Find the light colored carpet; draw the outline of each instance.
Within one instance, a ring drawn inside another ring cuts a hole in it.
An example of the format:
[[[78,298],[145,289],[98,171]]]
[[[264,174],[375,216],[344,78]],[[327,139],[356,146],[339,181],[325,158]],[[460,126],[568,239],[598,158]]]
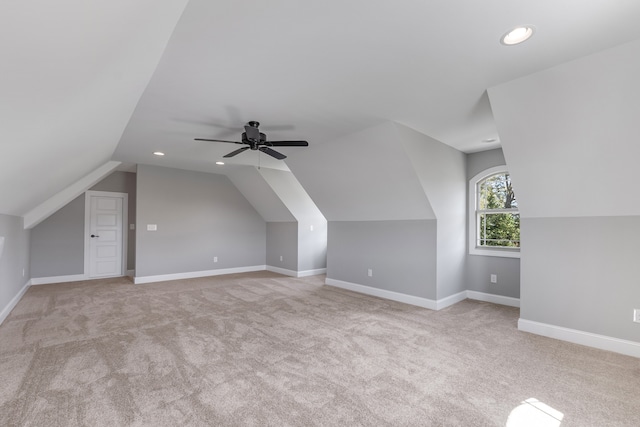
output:
[[[640,360],[516,331],[518,309],[467,300],[437,312],[323,286],[324,276],[296,279],[268,272],[250,273],[134,286],[126,278],[31,287],[0,328],[0,426],[169,426],[188,425],[307,426],[324,425],[521,426],[526,425],[597,426],[640,426]]]

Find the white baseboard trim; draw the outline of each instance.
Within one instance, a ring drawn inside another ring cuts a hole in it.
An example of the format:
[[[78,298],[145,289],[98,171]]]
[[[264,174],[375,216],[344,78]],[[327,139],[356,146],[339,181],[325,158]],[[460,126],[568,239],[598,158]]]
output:
[[[322,268],[320,269],[315,269],[311,270],[299,271],[297,277],[305,277],[323,274],[326,274],[326,268]]]
[[[520,307],[520,299],[516,298],[503,296],[468,290],[466,292],[467,298],[471,299],[503,305],[514,307]]]
[[[25,284],[9,303],[4,308],[0,313],[0,326],[15,307],[31,285],[31,281],[27,281]]]
[[[455,304],[467,298],[467,291],[463,291],[456,294],[446,297],[442,299],[436,300],[436,310],[440,310]]]
[[[301,271],[297,271],[285,269],[278,267],[267,265],[266,270],[296,278],[317,275],[326,273],[326,268],[310,270]]]
[[[297,277],[298,272],[293,270],[286,269],[278,267],[267,265],[266,268],[267,271],[275,272],[276,273],[281,274],[292,277]]]
[[[437,301],[420,297],[413,296],[396,292],[371,287],[329,278],[325,278],[325,283],[327,285],[360,293],[409,304],[433,310],[437,310]]]
[[[616,338],[567,328],[528,320],[520,318],[518,321],[518,329],[522,331],[587,346],[640,358],[640,342],[629,341]]]
[[[170,274],[149,276],[134,277],[134,284],[152,283],[165,281],[186,279],[220,275],[249,272],[260,271],[267,269],[265,265],[257,265],[259,266],[254,266],[231,268],[211,270],[190,272]]]
[[[440,310],[450,306],[466,299],[471,299],[489,302],[504,305],[516,307],[520,307],[520,300],[516,298],[507,297],[473,291],[463,291],[447,297],[437,300],[433,300],[400,293],[396,292],[348,282],[327,278],[325,278],[325,284],[336,287],[391,300],[418,306],[434,310]]]
[[[59,283],[81,281],[90,279],[84,274],[77,274],[79,275],[56,276],[49,277],[31,278],[31,285],[39,285]]]

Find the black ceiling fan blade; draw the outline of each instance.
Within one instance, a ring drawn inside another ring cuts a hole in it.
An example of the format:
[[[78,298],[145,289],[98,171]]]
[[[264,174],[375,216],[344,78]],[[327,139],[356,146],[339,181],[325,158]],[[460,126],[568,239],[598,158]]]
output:
[[[259,150],[266,154],[267,154],[279,160],[282,160],[286,158],[286,156],[268,147],[264,146],[259,148]]]
[[[216,142],[233,143],[238,144],[242,144],[242,142],[234,141],[223,140],[215,139],[210,139],[198,138],[193,139],[196,141]]]
[[[257,126],[252,126],[248,124],[244,126],[245,131],[248,139],[253,140],[259,141],[260,139],[260,134],[259,130]],[[253,123],[255,122],[251,122],[249,123]]]
[[[226,158],[229,158],[241,153],[250,148],[250,147],[246,146],[248,147],[243,147],[228,154],[222,157]]]
[[[271,146],[280,147],[287,147],[287,146],[291,147],[298,146],[302,147],[306,147],[309,145],[307,141],[298,140],[300,141],[267,141],[266,144]]]

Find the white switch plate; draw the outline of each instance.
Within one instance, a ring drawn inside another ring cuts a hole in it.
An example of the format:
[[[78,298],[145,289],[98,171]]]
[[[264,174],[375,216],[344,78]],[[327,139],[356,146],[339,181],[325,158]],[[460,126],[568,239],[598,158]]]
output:
[[[367,271],[368,277],[372,277],[372,269],[368,269],[368,273]]]
[[[218,262],[218,258],[216,255],[213,259],[214,263],[217,263]]]
[[[147,231],[157,231],[157,224],[147,224]]]
[[[283,261],[283,257],[282,254],[280,257],[280,261]]]
[[[640,309],[634,309],[634,322],[639,323],[640,323]]]
[[[497,283],[497,276],[496,274],[492,274],[491,273],[490,278],[491,283]]]
[[[314,226],[312,225],[310,225],[310,231],[314,231]]]

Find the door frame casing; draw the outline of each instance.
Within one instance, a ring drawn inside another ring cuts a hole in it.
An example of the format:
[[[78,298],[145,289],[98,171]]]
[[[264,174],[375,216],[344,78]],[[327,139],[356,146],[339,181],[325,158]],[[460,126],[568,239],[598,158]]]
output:
[[[84,229],[85,233],[84,246],[84,276],[89,280],[104,278],[106,277],[98,277],[94,278],[90,277],[90,237],[91,232],[90,228],[91,218],[91,196],[118,198],[122,199],[122,251],[121,276],[126,276],[127,270],[128,227],[128,193],[89,190],[85,192],[85,225]],[[105,276],[108,277],[118,277],[116,276]]]

